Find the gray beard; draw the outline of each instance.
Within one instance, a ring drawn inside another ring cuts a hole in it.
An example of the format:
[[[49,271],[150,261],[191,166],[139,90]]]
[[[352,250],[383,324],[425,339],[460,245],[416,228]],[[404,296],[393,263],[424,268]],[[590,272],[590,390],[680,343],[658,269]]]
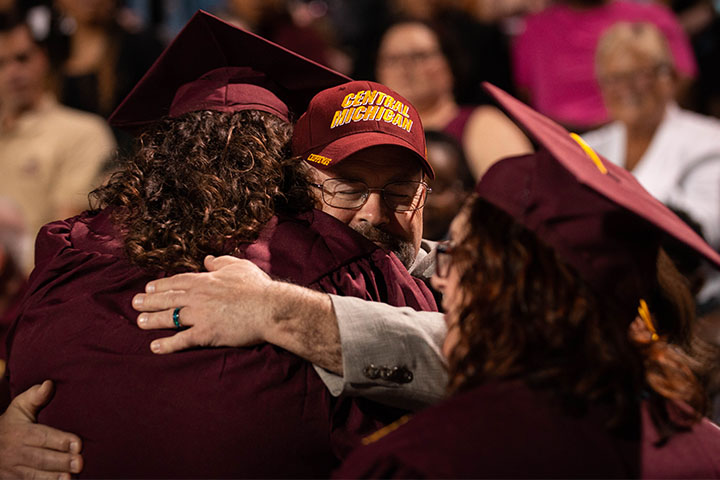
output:
[[[351,228],[362,235],[369,240],[373,242],[378,242],[389,245],[390,251],[393,252],[405,267],[407,270],[411,267],[415,259],[415,249],[412,243],[403,239],[399,238],[381,230],[367,223],[362,223],[358,225],[352,225]]]

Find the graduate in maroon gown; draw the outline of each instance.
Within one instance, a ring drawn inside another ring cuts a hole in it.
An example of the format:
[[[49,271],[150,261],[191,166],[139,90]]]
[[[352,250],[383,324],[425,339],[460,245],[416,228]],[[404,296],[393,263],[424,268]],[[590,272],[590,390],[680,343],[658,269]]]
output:
[[[626,171],[597,156],[583,141],[493,86],[486,87],[499,103],[541,146],[535,154],[501,160],[478,183],[475,194],[451,225],[450,241],[440,248],[433,284],[442,291],[448,332],[442,351],[449,362],[449,400],[365,438],[365,446],[354,452],[336,473],[338,478],[618,478],[720,478],[720,429],[702,416],[708,402],[686,356],[675,346],[685,339],[693,318],[693,302],[686,284],[658,244],[666,235],[720,267],[720,256],[678,218],[645,191]]]
[[[361,436],[398,417],[399,413],[364,400],[332,397],[310,364],[278,347],[264,343],[250,348],[197,349],[163,357],[151,353],[149,343],[168,332],[139,330],[130,300],[148,281],[168,273],[200,271],[205,255],[230,254],[253,261],[272,276],[327,292],[431,310],[435,307],[427,287],[412,279],[399,261],[336,219],[315,209],[302,159],[288,159],[292,109],[297,115],[316,91],[346,81],[344,77],[201,12],[194,17],[110,119],[117,125],[143,128],[138,151],[124,161],[109,183],[95,193],[100,209],[44,226],[37,239],[36,264],[28,291],[10,335],[10,381],[13,395],[49,378],[55,382],[55,396],[38,416],[38,422],[78,434],[83,440],[84,478],[122,478],[325,477]],[[181,328],[182,310],[176,310],[174,321]]]

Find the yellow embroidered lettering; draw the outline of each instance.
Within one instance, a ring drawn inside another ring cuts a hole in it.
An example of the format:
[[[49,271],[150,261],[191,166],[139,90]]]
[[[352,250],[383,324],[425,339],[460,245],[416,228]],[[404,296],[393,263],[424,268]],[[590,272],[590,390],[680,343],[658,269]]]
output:
[[[388,122],[386,123],[391,123],[396,113],[389,109],[387,109],[384,114],[383,117],[383,121]]]
[[[380,108],[381,107],[374,105],[370,105],[372,106],[367,107],[366,112],[363,118],[364,121],[373,120],[374,120],[375,116]]]
[[[402,115],[409,118],[409,110],[408,105],[405,105],[403,106]]]
[[[364,105],[368,104],[373,105],[379,93],[378,91],[369,91],[368,90],[369,94],[366,94],[365,99]]]
[[[312,154],[308,156],[308,161],[309,161],[327,166],[332,160],[333,159],[316,154]]]
[[[352,117],[353,122],[357,122],[363,119],[363,115],[364,115],[367,108],[363,106],[358,106],[360,107],[355,108],[355,111]]]
[[[361,92],[357,92],[354,100],[351,106],[355,106],[355,107],[363,105],[364,98],[366,92],[364,91],[359,91]]]
[[[387,95],[383,104],[386,108],[392,108],[392,106],[395,100],[392,96]]]
[[[376,101],[375,99],[375,104],[380,105],[384,104],[383,103],[384,98],[387,96],[385,93],[381,92],[377,92],[378,94]]]
[[[351,93],[344,97],[342,104],[341,102],[341,107],[345,108],[350,107],[354,99],[355,95],[355,93]]]
[[[413,121],[408,118],[404,118],[404,120],[401,128],[409,132],[411,132]]]
[[[343,117],[341,125],[344,125],[348,123],[352,120],[352,115],[355,109],[354,106],[353,108],[349,108],[344,110],[343,113]]]
[[[378,113],[374,119],[378,121],[382,120],[385,110],[386,110],[385,107],[381,107]]]
[[[404,119],[401,114],[396,114],[392,122],[392,124],[402,128],[402,124]]]
[[[337,110],[334,115],[333,119],[331,123],[331,129],[334,128],[339,125],[342,119],[343,115],[343,110]]]

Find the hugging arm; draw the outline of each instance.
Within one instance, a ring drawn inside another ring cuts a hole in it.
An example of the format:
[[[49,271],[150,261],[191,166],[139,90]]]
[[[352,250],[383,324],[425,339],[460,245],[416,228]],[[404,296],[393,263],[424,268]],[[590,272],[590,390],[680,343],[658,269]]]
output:
[[[182,325],[189,327],[169,337],[153,341],[151,348],[155,353],[169,353],[194,346],[245,346],[265,342],[276,344],[315,364],[321,377],[333,394],[346,393],[365,396],[384,403],[407,408],[419,408],[439,399],[443,394],[446,378],[443,361],[439,351],[445,329],[442,315],[436,312],[419,312],[407,307],[400,308],[354,298],[333,296],[283,282],[274,281],[251,262],[230,257],[208,257],[206,261],[207,273],[178,275],[149,283],[145,294],[136,295],[133,306],[142,312],[138,318],[139,327],[146,329],[173,328],[172,314],[175,308],[182,305],[179,315]]]

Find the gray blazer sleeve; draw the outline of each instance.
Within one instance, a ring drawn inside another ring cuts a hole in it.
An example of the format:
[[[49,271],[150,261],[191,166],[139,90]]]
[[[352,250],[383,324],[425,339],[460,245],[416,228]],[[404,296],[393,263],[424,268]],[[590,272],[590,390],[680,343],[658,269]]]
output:
[[[407,307],[395,307],[377,302],[371,302],[356,298],[330,295],[337,317],[342,347],[344,376],[338,376],[316,366],[316,370],[332,394],[336,396],[342,394],[361,396],[389,405],[414,410],[421,409],[443,398],[447,377],[444,360],[440,350],[446,331],[443,314],[435,312],[419,312]]]

